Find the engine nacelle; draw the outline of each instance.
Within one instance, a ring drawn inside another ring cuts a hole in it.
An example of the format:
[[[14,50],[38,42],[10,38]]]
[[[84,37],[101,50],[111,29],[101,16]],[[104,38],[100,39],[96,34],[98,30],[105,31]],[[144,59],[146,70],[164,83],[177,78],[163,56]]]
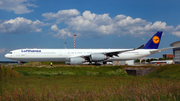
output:
[[[66,63],[69,63],[71,65],[76,65],[81,64],[85,62],[85,59],[80,57],[71,57],[73,58],[68,58]]]
[[[96,53],[98,54],[94,53],[96,54],[91,54],[91,61],[96,61],[94,62],[98,61],[102,61],[108,59],[108,57],[107,56],[103,54],[100,54]]]

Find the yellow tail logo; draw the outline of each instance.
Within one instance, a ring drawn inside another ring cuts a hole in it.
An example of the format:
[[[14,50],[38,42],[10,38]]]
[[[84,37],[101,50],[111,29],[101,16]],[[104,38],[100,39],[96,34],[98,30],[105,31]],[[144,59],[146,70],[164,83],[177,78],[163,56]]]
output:
[[[158,36],[154,36],[152,39],[155,44],[157,44],[161,41],[160,40]]]

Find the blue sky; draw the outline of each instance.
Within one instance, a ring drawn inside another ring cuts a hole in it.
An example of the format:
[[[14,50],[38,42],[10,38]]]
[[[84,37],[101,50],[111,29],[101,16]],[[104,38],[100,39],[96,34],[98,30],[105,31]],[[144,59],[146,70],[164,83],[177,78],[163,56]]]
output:
[[[180,1],[178,0],[0,0],[0,61],[7,60],[4,56],[8,51],[21,48],[64,48],[64,43],[67,42],[67,48],[74,48],[73,38],[73,34],[77,34],[76,43],[76,48],[136,48],[141,45],[146,43],[156,31],[163,31],[163,36],[159,48],[169,47],[170,44],[176,41],[179,41],[180,35],[180,11]],[[172,53],[172,50],[167,50],[160,53],[150,56],[151,57],[162,57],[162,54]]]

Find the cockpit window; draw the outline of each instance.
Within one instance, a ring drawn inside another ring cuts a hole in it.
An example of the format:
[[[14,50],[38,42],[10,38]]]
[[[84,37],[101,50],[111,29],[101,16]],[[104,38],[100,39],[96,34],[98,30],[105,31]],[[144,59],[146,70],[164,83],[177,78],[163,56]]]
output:
[[[8,54],[12,54],[12,52],[8,52]]]

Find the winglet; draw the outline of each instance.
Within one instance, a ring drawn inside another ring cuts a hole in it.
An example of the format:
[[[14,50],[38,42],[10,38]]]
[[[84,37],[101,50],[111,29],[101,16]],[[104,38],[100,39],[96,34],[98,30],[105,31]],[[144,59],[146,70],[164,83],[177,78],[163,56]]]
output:
[[[161,39],[162,33],[162,31],[157,31],[157,32],[145,45],[142,49],[158,49],[159,44]]]

